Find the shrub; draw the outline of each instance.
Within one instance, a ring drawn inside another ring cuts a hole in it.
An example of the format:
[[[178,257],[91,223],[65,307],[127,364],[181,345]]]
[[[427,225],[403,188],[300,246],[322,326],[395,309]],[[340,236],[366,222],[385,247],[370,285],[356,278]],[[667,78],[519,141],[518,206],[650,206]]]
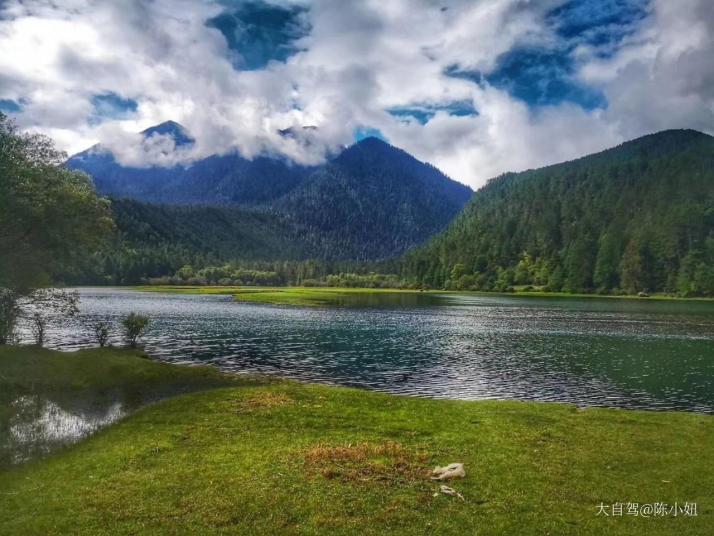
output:
[[[147,316],[132,312],[124,319],[122,323],[124,330],[125,337],[130,347],[135,348],[138,340],[145,332],[149,324],[149,319]]]
[[[94,325],[94,330],[95,336],[101,348],[107,346],[109,335],[109,325],[105,322],[101,321]]]
[[[16,324],[20,313],[20,309],[18,303],[18,297],[15,293],[8,289],[0,288],[0,345],[4,344],[8,344],[12,342],[14,338]]]

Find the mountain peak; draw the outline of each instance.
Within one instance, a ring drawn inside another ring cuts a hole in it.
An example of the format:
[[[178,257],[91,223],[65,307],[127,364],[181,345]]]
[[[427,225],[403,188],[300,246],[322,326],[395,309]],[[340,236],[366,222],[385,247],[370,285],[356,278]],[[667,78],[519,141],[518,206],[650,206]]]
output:
[[[353,144],[347,147],[339,154],[338,159],[353,158],[381,158],[387,155],[397,153],[405,153],[400,149],[377,137],[371,136],[364,138]]]
[[[386,147],[395,148],[390,144],[381,138],[374,136],[368,136],[353,144],[353,147],[364,147],[368,148],[381,147]]]
[[[146,138],[147,138],[153,135],[159,135],[170,136],[174,141],[177,147],[194,144],[195,140],[189,133],[185,127],[175,121],[169,120],[156,125],[155,125],[144,130],[140,133]]]

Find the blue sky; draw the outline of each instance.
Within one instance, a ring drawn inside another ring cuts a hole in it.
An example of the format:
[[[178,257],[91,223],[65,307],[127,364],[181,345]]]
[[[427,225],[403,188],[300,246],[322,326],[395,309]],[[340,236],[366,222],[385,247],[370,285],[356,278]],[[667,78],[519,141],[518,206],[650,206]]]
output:
[[[138,105],[135,100],[127,98],[123,98],[112,92],[107,93],[92,95],[90,99],[93,107],[93,116],[89,120],[96,123],[109,120],[125,119],[130,117],[138,111]]]
[[[614,56],[625,37],[635,34],[647,17],[650,4],[648,0],[570,0],[547,12],[544,17],[544,24],[552,31],[553,39],[544,42],[522,43],[499,55],[493,68],[485,72],[461,70],[453,66],[447,71],[458,77],[471,80],[480,84],[487,83],[505,91],[532,107],[555,106],[564,102],[570,102],[587,110],[607,107],[607,99],[602,91],[578,79],[577,74],[580,62],[576,53],[579,47],[590,47],[595,57],[606,58]]]
[[[207,26],[215,28],[221,32],[229,49],[233,52],[231,60],[235,68],[241,70],[257,70],[265,68],[270,61],[283,62],[299,51],[296,41],[309,33],[309,24],[306,15],[307,7],[299,5],[275,5],[260,1],[228,3],[221,13],[206,22]]]
[[[694,128],[712,133],[714,120],[714,4],[708,0],[480,0],[344,0],[159,0],[127,4],[102,0],[6,0],[0,4],[0,110],[13,116],[21,128],[44,132],[70,154],[101,141],[122,162],[134,165],[170,165],[236,149],[247,157],[276,153],[302,163],[317,163],[340,147],[368,135],[377,135],[434,164],[453,177],[476,187],[501,172],[540,166],[590,153],[647,133],[668,128]],[[137,132],[169,119],[183,124],[196,143],[179,145],[171,155],[158,136],[147,146]]]

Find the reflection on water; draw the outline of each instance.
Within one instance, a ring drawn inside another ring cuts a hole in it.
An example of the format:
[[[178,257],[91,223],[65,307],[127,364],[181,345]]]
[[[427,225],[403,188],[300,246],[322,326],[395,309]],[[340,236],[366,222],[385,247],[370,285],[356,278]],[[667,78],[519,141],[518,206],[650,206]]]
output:
[[[53,401],[37,395],[24,395],[17,398],[10,403],[11,416],[9,421],[8,432],[5,436],[5,444],[0,449],[6,462],[14,464],[23,462],[76,442],[103,427],[116,421],[124,415],[123,404],[117,400],[105,408],[97,408],[84,412],[68,412]]]
[[[282,307],[236,303],[230,296],[157,294],[113,289],[82,289],[81,314],[48,335],[49,344],[65,350],[94,345],[90,325],[101,319],[115,324],[131,310],[147,314],[153,319],[145,341],[148,353],[168,362],[205,362],[229,371],[275,374],[303,380],[342,384],[417,396],[468,399],[496,398],[570,402],[585,405],[714,412],[714,302],[665,302],[604,299],[558,299],[471,295],[417,295],[419,303],[396,301],[389,294],[364,307],[318,308]]]

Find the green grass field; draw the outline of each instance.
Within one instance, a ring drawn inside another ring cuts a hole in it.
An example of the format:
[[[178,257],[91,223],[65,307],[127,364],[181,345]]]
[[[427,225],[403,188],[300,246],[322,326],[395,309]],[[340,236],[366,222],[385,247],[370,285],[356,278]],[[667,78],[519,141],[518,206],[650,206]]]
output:
[[[62,353],[34,346],[0,346],[0,381],[3,386],[3,393],[13,390],[31,389],[40,393],[62,390],[80,390],[88,388],[99,391],[119,385],[144,390],[156,389],[160,386],[171,384],[181,385],[189,383],[198,387],[231,385],[241,381],[240,377],[224,375],[213,367],[203,366],[179,367],[151,360],[138,351],[118,348],[98,348]]]
[[[408,398],[351,389],[283,382],[264,384],[226,377],[235,386],[179,396],[147,407],[81,443],[49,458],[0,472],[0,535],[53,534],[505,534],[711,535],[714,530],[714,419],[706,415],[597,409],[580,410],[570,405],[510,402],[465,402]],[[127,354],[85,353],[78,384],[134,381],[135,371],[158,366],[162,377],[214,376],[206,370],[161,365]],[[65,354],[44,355],[56,362],[34,369],[31,349],[3,349],[0,353],[3,375],[8,361],[14,362],[10,378],[30,377],[62,388],[73,377],[46,376],[77,357]],[[624,502],[681,504],[685,501],[697,503],[697,517],[596,517],[597,505]],[[465,462],[467,478],[449,483],[465,500],[437,493],[439,486],[428,478],[431,467],[452,462]],[[111,375],[103,359],[111,360]],[[29,357],[25,373],[22,360]]]

